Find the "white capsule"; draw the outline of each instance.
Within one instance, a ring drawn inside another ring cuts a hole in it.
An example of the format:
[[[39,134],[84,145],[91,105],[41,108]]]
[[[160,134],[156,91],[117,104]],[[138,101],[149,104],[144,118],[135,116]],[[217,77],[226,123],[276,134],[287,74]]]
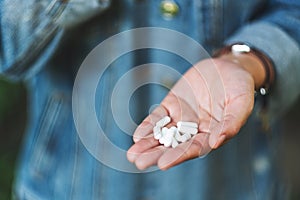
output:
[[[168,128],[167,127],[163,127],[161,131],[162,133],[163,138],[167,133],[168,132]]]
[[[153,133],[155,133],[158,132],[156,133],[161,132],[161,128],[159,126],[155,126],[153,129]]]
[[[157,126],[156,125],[153,129],[153,132],[154,138],[158,140],[162,137],[161,128]]]
[[[170,130],[177,131],[177,127],[175,126],[173,126],[169,128],[172,129]]]
[[[172,148],[176,148],[179,144],[177,140],[174,138],[173,137],[172,144]]]
[[[174,137],[178,142],[181,142],[182,138],[182,137],[179,131],[177,130]]]
[[[173,138],[176,132],[177,131],[171,130],[173,129],[168,129],[166,133],[165,138],[169,139]]]
[[[184,136],[187,142],[190,138],[191,140],[191,134],[186,133],[186,134],[183,135],[183,138]]]
[[[157,141],[158,140],[162,138],[162,134],[160,133],[154,133],[154,137]]]
[[[170,147],[172,145],[172,141],[176,132],[176,130],[169,128],[171,129],[168,129],[166,134],[165,137],[165,141],[164,143],[165,147]]]
[[[165,142],[165,137],[161,137],[159,140],[159,142],[160,144],[164,144]]]
[[[167,141],[167,136],[169,129],[167,127],[163,127],[161,130],[161,138],[159,140],[160,144],[165,144]]]
[[[190,122],[180,121],[178,123],[177,121],[177,126],[178,128],[182,126],[186,126],[191,127],[198,128],[198,124],[194,122]]]
[[[185,136],[181,136],[180,141],[181,142],[183,143],[187,141],[187,138]]]
[[[177,130],[178,129],[173,129],[171,128],[167,130],[166,137],[168,137],[172,138],[175,134]]]
[[[186,134],[182,135],[180,139],[181,139],[181,142],[185,142],[189,140],[191,137],[191,135],[189,134]]]
[[[164,144],[165,147],[170,147],[172,144],[172,139],[170,140],[166,140]]]
[[[170,147],[172,143],[172,138],[165,138],[164,145],[166,147]]]
[[[181,126],[179,127],[178,128],[179,132],[184,133],[182,134],[186,134],[186,133],[194,135],[198,133],[198,129],[193,127]]]
[[[160,120],[157,122],[156,121],[156,126],[163,127],[167,125],[169,122],[170,124],[171,118],[168,116],[166,116]]]

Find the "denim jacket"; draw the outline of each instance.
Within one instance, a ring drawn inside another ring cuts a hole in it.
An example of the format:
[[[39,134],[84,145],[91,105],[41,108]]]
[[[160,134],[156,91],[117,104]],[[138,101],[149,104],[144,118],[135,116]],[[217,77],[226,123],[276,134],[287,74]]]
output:
[[[141,27],[159,27],[171,29],[187,35],[201,44],[209,53],[225,44],[237,42],[245,42],[262,51],[273,61],[276,73],[276,80],[269,98],[268,112],[271,122],[277,119],[299,96],[300,76],[300,3],[295,0],[260,0],[246,1],[224,0],[185,0],[169,1],[177,6],[179,12],[167,17],[161,7],[163,0],[91,0],[87,1],[79,0],[0,0],[1,29],[0,70],[2,75],[14,81],[21,80],[25,82],[28,88],[29,111],[27,128],[20,156],[13,196],[17,199],[175,199],[282,199],[286,197],[286,189],[274,160],[276,156],[276,136],[271,140],[262,132],[260,122],[254,112],[239,135],[219,150],[210,153],[207,157],[186,162],[167,171],[156,171],[145,173],[131,173],[123,172],[97,161],[84,146],[78,136],[74,123],[72,109],[72,90],[77,71],[89,52],[101,42],[119,32]],[[191,66],[184,60],[159,50],[144,49],[121,56],[107,69],[99,82],[95,98],[97,102],[96,108],[98,120],[112,143],[125,151],[132,143],[132,139],[121,130],[116,123],[111,109],[112,93],[117,82],[133,67],[146,63],[161,63],[172,67],[182,74]],[[135,91],[129,105],[133,119],[138,123],[148,114],[149,107],[160,102],[167,92],[165,88],[154,86],[145,86]],[[102,141],[92,141],[99,152],[103,153],[108,157],[114,158],[114,153],[109,151]],[[161,72],[155,79],[170,86],[176,81]],[[159,74],[154,68],[145,75],[150,76]],[[104,56],[110,56],[117,47],[112,47]],[[145,37],[145,41],[155,42],[155,38]],[[125,46],[128,41],[124,40],[119,47]],[[121,97],[116,103],[124,105]],[[119,159],[118,163],[127,162],[126,159]],[[88,132],[94,132],[93,128],[87,127]],[[136,80],[134,76],[128,86]]]

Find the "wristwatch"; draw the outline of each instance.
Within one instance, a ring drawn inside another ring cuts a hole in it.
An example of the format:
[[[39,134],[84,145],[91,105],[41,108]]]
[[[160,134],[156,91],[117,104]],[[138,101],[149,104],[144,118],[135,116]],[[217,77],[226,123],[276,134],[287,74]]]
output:
[[[260,88],[255,92],[264,96],[267,95],[270,90],[275,78],[274,66],[271,60],[264,54],[260,51],[256,49],[245,43],[236,43],[224,47],[216,51],[213,55],[213,57],[219,57],[219,56],[231,53],[234,55],[238,56],[240,54],[250,54],[258,58],[261,62],[264,68],[266,75],[265,81],[264,82]]]

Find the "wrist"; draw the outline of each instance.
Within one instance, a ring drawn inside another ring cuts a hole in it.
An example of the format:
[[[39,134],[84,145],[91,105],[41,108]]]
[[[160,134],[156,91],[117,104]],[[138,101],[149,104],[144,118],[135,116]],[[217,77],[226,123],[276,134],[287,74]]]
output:
[[[221,59],[237,64],[248,72],[252,77],[254,81],[255,86],[255,90],[257,90],[262,87],[263,87],[263,84],[266,78],[266,74],[263,66],[261,62],[256,58],[252,56],[247,54],[235,55],[233,53],[230,53],[219,56],[218,58]]]
[[[239,64],[243,68],[252,75],[255,85],[255,90],[260,92],[264,96],[270,88],[274,81],[275,74],[272,62],[266,55],[256,49],[252,48],[245,44],[232,44],[234,45],[227,46],[217,51],[213,56],[216,57]]]

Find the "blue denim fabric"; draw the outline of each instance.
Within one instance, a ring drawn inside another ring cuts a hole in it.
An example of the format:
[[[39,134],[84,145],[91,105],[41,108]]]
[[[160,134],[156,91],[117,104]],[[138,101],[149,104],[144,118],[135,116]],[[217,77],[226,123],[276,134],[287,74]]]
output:
[[[270,111],[274,113],[279,108],[283,111],[297,99],[300,83],[297,77],[300,73],[299,47],[300,39],[299,20],[300,6],[298,1],[269,1],[265,0],[245,1],[223,0],[177,0],[180,9],[178,15],[170,19],[165,19],[162,15],[159,7],[161,0],[146,1],[148,0],[85,1],[75,0],[65,3],[47,0],[42,1],[2,0],[0,4],[1,12],[1,34],[0,70],[3,75],[14,80],[23,79],[28,86],[29,110],[27,130],[20,156],[14,192],[15,199],[103,199],[107,200],[162,199],[285,199],[286,192],[275,163],[277,142],[274,136],[271,140],[262,132],[260,121],[256,118],[255,111],[239,135],[223,147],[204,158],[186,162],[165,172],[159,171],[137,174],[121,172],[99,163],[83,146],[76,132],[71,108],[73,82],[79,66],[90,51],[99,43],[112,35],[131,28],[152,26],[168,28],[184,33],[199,42],[210,52],[219,47],[225,42],[247,42],[262,50],[274,61],[278,78]],[[155,62],[171,66],[182,74],[191,65],[182,59],[158,50],[142,50],[122,56],[111,65],[99,82],[96,95],[98,120],[103,126],[110,140],[118,147],[126,149],[132,144],[131,137],[123,133],[114,121],[110,105],[112,90],[119,79],[131,68],[140,64]],[[147,86],[136,92],[130,105],[133,117],[138,123],[145,117],[150,106],[159,103],[167,92],[165,88],[154,86]],[[113,157],[113,153],[106,150],[102,145],[102,141],[94,141],[99,151]],[[177,80],[159,80],[172,84]],[[282,96],[288,99],[287,103],[283,102]],[[159,73],[151,71],[149,76]],[[189,49],[183,44],[182,48]]]

